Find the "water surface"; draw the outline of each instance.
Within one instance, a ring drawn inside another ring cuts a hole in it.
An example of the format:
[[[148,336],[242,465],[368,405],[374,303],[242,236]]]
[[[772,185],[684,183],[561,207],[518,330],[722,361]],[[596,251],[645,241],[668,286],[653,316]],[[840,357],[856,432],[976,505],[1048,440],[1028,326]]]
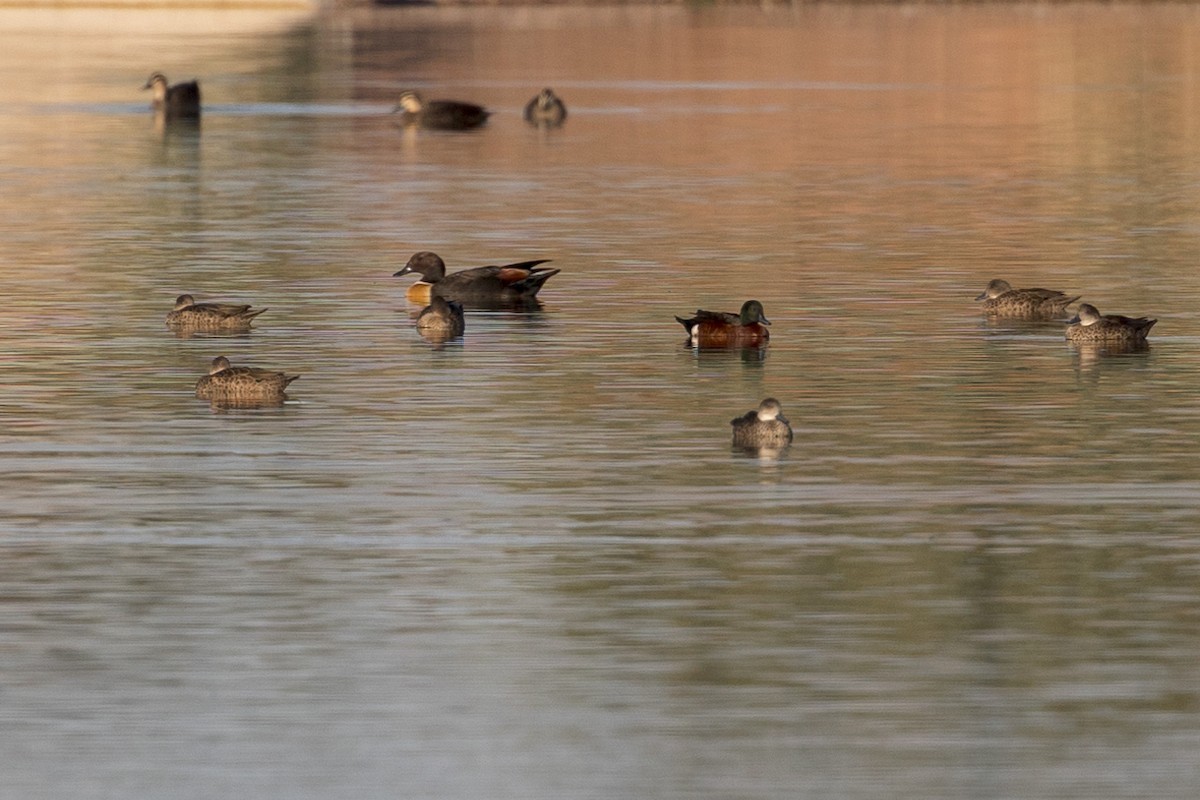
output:
[[[0,356],[1,585],[0,788],[13,797],[876,798],[1193,797],[1197,766],[1200,477],[1197,344],[1200,111],[1194,101],[1200,14],[1188,6],[721,9],[404,9],[223,25],[175,36],[173,19],[67,16],[52,26],[8,11],[0,107]],[[550,257],[557,268],[538,313],[471,312],[463,339],[436,348],[418,337],[397,268],[419,249],[438,251],[452,268]],[[1059,326],[988,323],[971,300],[994,277],[1082,294],[1103,311],[1159,317],[1147,352],[1112,354],[1068,346]],[[194,381],[219,356],[302,374],[282,409],[220,410],[193,398]],[[733,311],[749,296],[764,302],[774,335],[766,352],[694,352],[673,317],[704,308]],[[400,90],[481,101],[496,112],[486,129],[469,134],[400,130],[388,114]],[[246,335],[175,337],[162,320],[179,292],[270,307]],[[138,88],[152,69],[202,81],[207,110],[199,130],[157,129]],[[773,394],[795,425],[796,444],[776,459],[733,452],[728,422]],[[522,104],[546,84],[566,98],[571,114],[562,129],[538,130],[521,121]]]

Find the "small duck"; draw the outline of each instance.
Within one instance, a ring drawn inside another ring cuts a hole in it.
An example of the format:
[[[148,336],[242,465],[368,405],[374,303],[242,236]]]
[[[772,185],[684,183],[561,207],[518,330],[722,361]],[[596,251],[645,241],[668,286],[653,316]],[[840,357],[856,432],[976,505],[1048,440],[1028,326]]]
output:
[[[550,261],[545,259],[522,262],[501,266],[485,266],[459,271],[447,275],[444,261],[432,251],[422,251],[414,254],[403,269],[394,273],[394,277],[414,273],[421,275],[422,280],[407,289],[406,296],[411,301],[421,303],[430,302],[431,297],[437,296],[469,305],[492,305],[533,300],[548,279],[559,273],[559,269],[546,268],[539,266]]]
[[[1136,343],[1145,342],[1150,330],[1158,320],[1146,317],[1134,318],[1118,315],[1101,315],[1094,305],[1084,303],[1079,306],[1077,315],[1067,322],[1066,339],[1075,342],[1103,342]]]
[[[458,302],[435,295],[428,306],[421,311],[416,320],[416,328],[423,337],[436,341],[444,341],[463,335],[465,328],[465,319],[462,305]]]
[[[564,102],[549,88],[545,88],[524,106],[524,119],[531,124],[539,126],[554,127],[560,126],[566,118],[567,112]]]
[[[750,448],[781,448],[789,444],[794,439],[789,420],[782,415],[782,406],[774,397],[762,400],[757,410],[748,412],[744,415],[731,421],[733,432],[733,445],[737,447]]]
[[[142,89],[153,90],[152,109],[170,118],[199,118],[201,109],[200,90],[196,80],[170,85],[166,77],[160,72],[153,72]]]
[[[485,124],[491,113],[479,105],[451,100],[424,100],[420,94],[414,91],[404,91],[393,113],[399,112],[402,124],[440,130],[466,130],[480,127]]]
[[[763,306],[758,300],[748,300],[742,306],[739,314],[698,310],[693,318],[687,319],[676,316],[676,320],[687,329],[692,344],[701,347],[756,346],[768,343],[770,322],[765,316]]]
[[[1038,288],[1022,289],[1013,289],[1007,281],[1000,279],[991,280],[985,290],[974,299],[978,301],[984,301],[983,310],[989,315],[1034,320],[1047,320],[1058,319],[1066,316],[1066,307],[1079,299],[1080,296],[1069,297],[1063,292]]]
[[[171,328],[199,331],[239,331],[248,330],[253,319],[269,309],[254,310],[250,304],[196,303],[191,294],[182,294],[176,298],[174,309],[166,315],[166,325]]]
[[[196,385],[196,397],[213,401],[228,401],[244,403],[272,403],[281,402],[286,398],[285,391],[289,384],[299,377],[268,370],[249,367],[233,367],[226,356],[218,356],[212,360],[209,374],[199,379]]]

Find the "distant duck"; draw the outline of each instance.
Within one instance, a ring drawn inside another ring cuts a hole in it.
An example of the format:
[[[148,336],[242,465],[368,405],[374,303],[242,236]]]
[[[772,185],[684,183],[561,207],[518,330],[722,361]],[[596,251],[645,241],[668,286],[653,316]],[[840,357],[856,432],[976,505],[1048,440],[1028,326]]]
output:
[[[541,92],[529,101],[524,108],[524,119],[535,125],[553,127],[561,125],[566,118],[567,112],[564,102],[549,88],[544,88]]]
[[[692,344],[699,347],[758,346],[767,343],[770,335],[767,326],[771,324],[766,317],[761,302],[749,299],[742,306],[739,314],[698,310],[693,318],[674,317],[687,330]]]
[[[153,90],[152,109],[170,118],[199,118],[201,111],[200,89],[198,83],[194,80],[173,85],[169,85],[166,77],[160,72],[153,72],[142,89]]]
[[[174,309],[166,315],[166,325],[171,328],[198,331],[239,331],[248,330],[253,319],[268,310],[266,308],[254,310],[251,305],[216,303],[196,303],[191,294],[182,294],[176,298]]]
[[[1075,342],[1097,342],[1140,343],[1145,341],[1150,330],[1156,323],[1156,319],[1145,317],[1134,318],[1118,315],[1103,315],[1091,304],[1084,303],[1079,306],[1077,315],[1067,322],[1066,339]]]
[[[199,379],[196,385],[196,397],[217,402],[224,401],[243,404],[282,402],[286,398],[285,391],[289,384],[298,378],[279,372],[249,367],[232,367],[227,357],[220,356],[213,359],[209,374]]]
[[[447,300],[440,296],[433,296],[430,305],[421,311],[416,320],[416,328],[421,335],[433,341],[444,341],[463,335],[465,328],[465,318],[462,305],[454,300]]]
[[[748,412],[744,415],[731,421],[733,432],[733,446],[747,448],[781,448],[789,444],[794,438],[788,419],[783,416],[781,404],[774,397],[762,400],[757,410]]]
[[[441,130],[468,130],[484,125],[491,113],[479,105],[451,100],[424,100],[420,94],[414,91],[404,91],[393,113],[399,112],[402,124]]]
[[[421,281],[409,287],[406,296],[411,301],[420,303],[429,302],[432,297],[438,296],[468,305],[488,305],[532,301],[547,280],[561,271],[539,266],[549,261],[545,259],[522,262],[501,266],[484,266],[446,274],[446,265],[434,252],[422,251],[414,254],[403,269],[395,273],[393,277],[415,273],[421,275]]]
[[[996,279],[990,282],[985,290],[976,297],[976,301],[983,301],[983,309],[985,313],[996,316],[1036,320],[1047,320],[1058,319],[1067,316],[1066,307],[1079,299],[1079,296],[1070,297],[1063,292],[1038,288],[1020,289],[1013,289],[1006,280]]]

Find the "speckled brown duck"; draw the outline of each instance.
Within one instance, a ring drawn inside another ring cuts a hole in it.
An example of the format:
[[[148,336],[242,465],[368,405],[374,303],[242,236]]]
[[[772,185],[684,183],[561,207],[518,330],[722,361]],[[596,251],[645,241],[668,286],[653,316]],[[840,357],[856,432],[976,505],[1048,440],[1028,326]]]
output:
[[[398,114],[401,124],[436,130],[469,130],[483,126],[487,121],[491,113],[481,106],[476,104],[453,100],[426,100],[416,91],[405,91],[401,96],[398,104],[392,112]]]
[[[201,111],[201,100],[199,84],[195,80],[169,85],[167,78],[160,72],[155,72],[150,75],[142,90],[152,90],[152,109],[170,118],[199,118]]]
[[[757,409],[732,420],[733,436],[733,445],[737,447],[750,448],[783,448],[793,441],[793,433],[787,418],[783,416],[781,404],[774,398],[767,398],[762,401]]]
[[[1101,315],[1095,306],[1084,303],[1079,306],[1077,315],[1068,321],[1065,333],[1067,339],[1074,342],[1100,342],[1134,344],[1145,342],[1150,330],[1158,320],[1147,317],[1132,318],[1120,315]]]
[[[549,88],[545,88],[525,105],[523,115],[526,121],[536,126],[555,127],[562,125],[568,115],[564,102]]]
[[[976,297],[976,301],[983,301],[983,312],[993,316],[1032,320],[1051,320],[1064,318],[1068,315],[1065,309],[1072,303],[1079,300],[1079,296],[1069,296],[1059,291],[1038,288],[1014,289],[1006,280],[996,279],[990,282],[985,290]]]
[[[698,347],[751,347],[765,344],[769,341],[770,333],[767,327],[771,322],[766,318],[762,303],[756,300],[747,300],[738,314],[700,310],[691,318],[676,317],[677,321],[687,329],[691,343]]]
[[[419,313],[415,324],[418,332],[427,339],[438,342],[445,341],[463,335],[465,328],[465,317],[462,305],[456,301],[446,299],[440,296],[433,296],[430,304]]]
[[[196,303],[193,296],[188,293],[177,296],[174,309],[166,315],[166,325],[172,329],[190,331],[224,332],[249,330],[252,320],[269,309],[253,309],[250,304]]]
[[[216,402],[228,402],[240,404],[271,403],[280,403],[286,398],[285,389],[300,376],[251,367],[233,367],[226,356],[217,356],[211,363],[209,374],[199,379],[196,385],[196,397]]]

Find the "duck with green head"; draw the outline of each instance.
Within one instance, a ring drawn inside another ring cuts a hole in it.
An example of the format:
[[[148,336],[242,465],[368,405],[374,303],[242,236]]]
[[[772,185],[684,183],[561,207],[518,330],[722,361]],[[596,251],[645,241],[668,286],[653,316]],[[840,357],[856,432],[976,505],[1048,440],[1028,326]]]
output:
[[[768,328],[770,321],[766,318],[762,302],[748,299],[742,306],[738,314],[700,310],[691,318],[674,317],[688,332],[690,343],[700,348],[737,346],[750,347],[766,344],[770,336]]]

